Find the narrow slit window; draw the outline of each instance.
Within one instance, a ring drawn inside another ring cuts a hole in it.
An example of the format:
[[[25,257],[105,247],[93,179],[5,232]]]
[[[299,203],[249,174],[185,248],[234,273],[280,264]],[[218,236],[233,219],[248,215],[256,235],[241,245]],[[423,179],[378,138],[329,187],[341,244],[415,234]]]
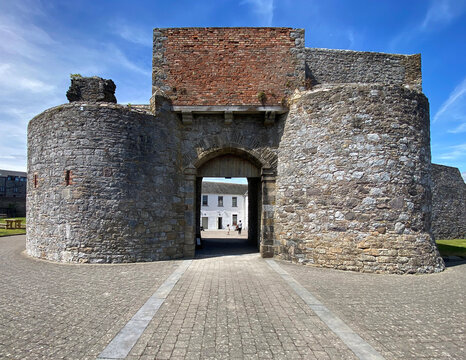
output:
[[[65,185],[68,186],[72,184],[72,174],[71,170],[66,170],[65,173]]]
[[[38,174],[34,174],[33,179],[33,184],[34,188],[37,188],[38,186]]]

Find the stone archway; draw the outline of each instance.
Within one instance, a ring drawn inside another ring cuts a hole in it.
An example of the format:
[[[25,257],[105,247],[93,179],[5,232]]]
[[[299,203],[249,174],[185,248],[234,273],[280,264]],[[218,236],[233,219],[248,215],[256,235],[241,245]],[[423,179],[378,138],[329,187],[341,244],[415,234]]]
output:
[[[194,255],[195,245],[200,237],[200,203],[203,177],[244,177],[248,179],[248,187],[249,203],[248,207],[249,217],[248,238],[256,243],[260,251],[262,257],[272,257],[274,241],[273,230],[273,218],[275,199],[275,173],[268,162],[255,156],[247,150],[227,147],[227,148],[211,149],[195,160],[192,166],[185,168],[185,177],[187,188],[192,190],[185,193],[186,202],[185,221],[186,219],[185,236],[186,242],[185,255]]]

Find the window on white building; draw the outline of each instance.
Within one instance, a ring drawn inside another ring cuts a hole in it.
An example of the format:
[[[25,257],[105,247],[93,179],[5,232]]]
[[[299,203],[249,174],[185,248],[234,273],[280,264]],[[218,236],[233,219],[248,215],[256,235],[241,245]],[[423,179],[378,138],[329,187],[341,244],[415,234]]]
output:
[[[208,206],[208,195],[203,195],[202,198],[202,205],[204,206]]]
[[[223,207],[223,196],[218,196],[218,205],[219,207]]]
[[[232,197],[232,207],[237,207],[237,197]]]

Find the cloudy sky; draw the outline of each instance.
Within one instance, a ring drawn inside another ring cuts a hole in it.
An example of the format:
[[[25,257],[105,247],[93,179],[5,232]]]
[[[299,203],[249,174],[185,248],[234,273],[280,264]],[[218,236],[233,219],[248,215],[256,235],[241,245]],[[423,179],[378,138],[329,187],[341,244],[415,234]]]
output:
[[[76,72],[89,77],[95,75],[113,79],[117,86],[116,96],[120,103],[148,103],[151,90],[152,29],[156,27],[219,26],[280,26],[305,28],[306,47],[315,47],[409,54],[422,53],[423,89],[430,101],[432,158],[433,162],[458,167],[466,178],[466,0],[218,0],[212,1],[196,0],[134,1],[122,0],[0,0],[0,169],[26,170],[26,133],[28,121],[43,110],[67,102],[65,94],[69,86],[69,75]]]

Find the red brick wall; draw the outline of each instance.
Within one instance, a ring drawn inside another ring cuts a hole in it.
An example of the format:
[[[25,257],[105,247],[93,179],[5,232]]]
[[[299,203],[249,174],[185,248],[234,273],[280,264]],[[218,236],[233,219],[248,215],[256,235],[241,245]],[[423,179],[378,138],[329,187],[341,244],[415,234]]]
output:
[[[153,85],[162,89],[173,101],[173,105],[262,105],[258,95],[261,91],[266,95],[265,105],[280,105],[283,99],[296,88],[302,86],[304,81],[304,59],[298,60],[297,54],[304,49],[304,31],[287,28],[168,28],[170,29],[154,29],[154,54]]]

